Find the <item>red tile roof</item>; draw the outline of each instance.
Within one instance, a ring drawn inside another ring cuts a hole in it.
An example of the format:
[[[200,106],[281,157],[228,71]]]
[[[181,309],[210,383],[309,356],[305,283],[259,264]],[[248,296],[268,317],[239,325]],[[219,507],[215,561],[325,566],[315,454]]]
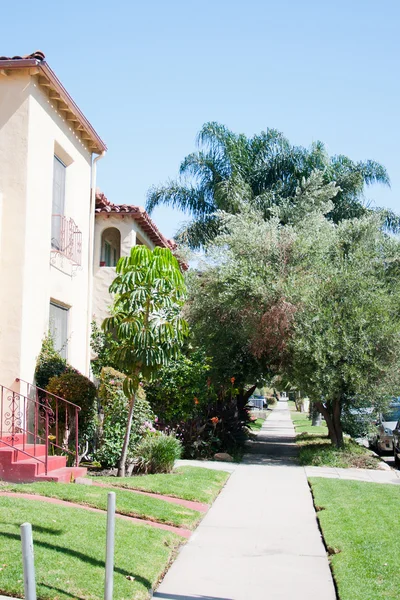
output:
[[[120,205],[111,203],[102,192],[96,191],[96,202],[95,211],[97,214],[102,213],[120,215],[131,215],[140,227],[148,236],[153,243],[157,246],[165,247],[174,250],[177,248],[177,244],[172,240],[166,238],[159,230],[143,207],[139,206],[123,204]]]
[[[32,59],[40,61],[44,61],[45,59],[45,54],[41,51],[38,50],[33,53],[29,55],[21,56],[16,56],[10,57],[0,56],[0,60],[25,60]]]

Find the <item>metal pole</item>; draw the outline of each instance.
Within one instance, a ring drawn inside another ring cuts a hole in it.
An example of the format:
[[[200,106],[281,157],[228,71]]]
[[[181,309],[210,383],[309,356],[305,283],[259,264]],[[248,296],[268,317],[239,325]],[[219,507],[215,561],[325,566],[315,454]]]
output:
[[[106,550],[105,586],[104,596],[104,600],[113,600],[113,582],[114,560],[115,525],[116,494],[113,492],[108,492],[107,519],[107,527]]]
[[[25,600],[37,600],[36,591],[34,560],[33,548],[32,527],[30,523],[25,523],[20,526],[21,533],[24,580],[24,594]]]

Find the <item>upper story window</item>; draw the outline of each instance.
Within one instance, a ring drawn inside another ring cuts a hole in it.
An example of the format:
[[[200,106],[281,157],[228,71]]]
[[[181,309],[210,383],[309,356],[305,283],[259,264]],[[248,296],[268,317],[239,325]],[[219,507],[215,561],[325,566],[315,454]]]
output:
[[[50,334],[53,340],[55,349],[63,358],[67,359],[68,337],[68,317],[69,309],[53,302],[50,303],[49,328]]]
[[[108,228],[103,231],[101,241],[101,249],[100,266],[115,267],[120,257],[121,240],[121,236],[120,232],[117,228],[111,227],[113,228]]]
[[[68,218],[65,214],[66,182],[66,177],[67,165],[55,153],[53,161],[53,185],[52,208],[51,243],[51,247],[53,255],[59,255],[65,257],[70,260],[73,265],[81,266],[82,250],[82,234],[72,218]]]
[[[52,247],[58,250],[62,250],[62,225],[65,209],[65,200],[66,166],[55,154],[54,156],[53,167],[53,187],[52,210],[52,220],[51,243]]]

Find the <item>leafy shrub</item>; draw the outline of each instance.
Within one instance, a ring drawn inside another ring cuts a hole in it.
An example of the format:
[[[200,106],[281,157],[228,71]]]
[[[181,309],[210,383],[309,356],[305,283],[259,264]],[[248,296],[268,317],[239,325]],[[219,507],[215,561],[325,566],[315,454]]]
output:
[[[166,435],[158,431],[157,433],[144,437],[135,450],[134,454],[135,460],[135,468],[136,472],[152,474],[157,473],[168,473],[172,471],[175,460],[180,458],[182,451],[182,447],[180,441],[176,439],[174,435]]]
[[[92,372],[96,378],[100,378],[101,372],[103,367],[112,367],[116,366],[114,363],[113,355],[115,348],[118,344],[112,334],[103,332],[94,319],[91,324],[91,348],[96,357],[91,362]]]
[[[95,434],[97,421],[97,404],[96,399],[97,391],[95,385],[86,377],[77,371],[72,372],[66,372],[58,376],[52,377],[46,386],[47,391],[60,397],[81,407],[79,414],[79,435],[81,440],[93,440]],[[59,407],[59,420],[61,424],[65,417],[65,409],[62,403]]]
[[[48,383],[51,378],[63,374],[69,369],[65,359],[61,357],[59,353],[55,349],[53,339],[49,333],[43,340],[41,350],[37,359],[35,371],[35,380],[37,385],[41,388],[46,389]]]
[[[120,457],[125,433],[128,414],[128,402],[122,388],[125,375],[110,367],[103,367],[100,374],[99,400],[100,404],[101,421],[99,437],[99,447],[96,453],[96,459],[105,467],[112,467],[116,466]],[[129,455],[131,455],[135,447],[145,434],[153,429],[152,424],[154,416],[142,386],[136,394],[129,448]]]
[[[192,418],[194,413],[194,399],[196,399],[196,406],[203,406],[208,403],[209,389],[207,378],[210,368],[204,352],[198,350],[186,356],[182,352],[177,359],[172,361],[157,372],[157,378],[145,385],[147,397],[156,415],[161,426],[168,426],[174,428],[180,423]]]

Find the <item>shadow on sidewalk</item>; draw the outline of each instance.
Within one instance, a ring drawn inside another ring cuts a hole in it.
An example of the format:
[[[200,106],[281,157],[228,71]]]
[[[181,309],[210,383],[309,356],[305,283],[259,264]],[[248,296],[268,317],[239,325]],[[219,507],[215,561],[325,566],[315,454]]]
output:
[[[243,458],[242,464],[267,465],[292,466],[297,466],[298,449],[293,435],[284,435],[287,431],[287,427],[283,426],[281,427],[271,427],[268,433],[262,432],[255,441],[248,441],[246,444],[246,453]],[[280,428],[283,433],[278,433]]]

